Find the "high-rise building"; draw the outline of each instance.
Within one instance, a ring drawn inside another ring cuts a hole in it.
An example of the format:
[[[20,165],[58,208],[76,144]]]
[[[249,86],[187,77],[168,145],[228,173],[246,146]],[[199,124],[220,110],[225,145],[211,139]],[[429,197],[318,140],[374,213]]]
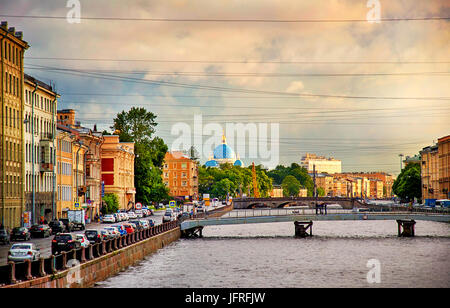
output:
[[[1,101],[0,122],[0,224],[8,228],[19,226],[23,223],[22,218],[25,209],[24,194],[24,176],[25,172],[24,157],[24,128],[23,124],[24,102],[24,81],[23,64],[24,52],[29,46],[27,42],[23,40],[23,36],[22,32],[16,32],[14,27],[8,28],[7,22],[1,22],[0,28],[1,70],[1,88],[0,97]]]
[[[313,171],[315,165],[315,172],[320,173],[327,173],[329,174],[340,173],[342,168],[341,165],[341,161],[333,158],[332,157],[328,158],[324,156],[318,156],[315,154],[307,153],[301,158],[300,166],[306,168],[309,173]]]
[[[174,197],[180,197],[184,198],[188,197],[194,200],[198,200],[198,167],[197,162],[189,158],[188,156],[181,152],[173,151],[175,152],[167,152],[164,159],[163,171],[162,175],[163,181],[170,191],[170,195]]]

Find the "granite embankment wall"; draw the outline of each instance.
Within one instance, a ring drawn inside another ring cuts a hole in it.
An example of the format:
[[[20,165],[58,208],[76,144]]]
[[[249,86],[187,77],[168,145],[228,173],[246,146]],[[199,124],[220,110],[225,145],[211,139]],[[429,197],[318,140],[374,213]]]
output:
[[[17,268],[12,268],[13,277],[21,276],[24,280],[17,280],[10,284],[2,285],[3,288],[84,288],[92,287],[96,282],[102,281],[122,271],[128,267],[144,259],[144,257],[179,239],[181,235],[180,228],[176,225],[171,225],[153,234],[148,232],[135,235],[134,237],[129,236],[120,240],[112,241],[106,244],[95,246],[85,250],[83,249],[81,254],[76,252],[63,253],[57,261],[54,257],[49,266],[42,258],[39,269],[37,265],[33,267],[30,262],[25,262],[24,265],[29,263],[29,267],[22,269]],[[15,271],[25,271],[25,274],[16,275]],[[54,270],[57,265],[58,270]],[[69,267],[74,264],[74,267]]]

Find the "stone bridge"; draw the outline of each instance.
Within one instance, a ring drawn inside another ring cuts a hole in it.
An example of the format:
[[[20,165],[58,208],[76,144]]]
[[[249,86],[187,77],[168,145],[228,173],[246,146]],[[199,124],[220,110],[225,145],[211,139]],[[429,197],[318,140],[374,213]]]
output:
[[[233,199],[233,204],[235,209],[247,209],[260,207],[279,208],[287,207],[292,206],[307,206],[311,208],[315,207],[315,203],[317,200],[317,204],[337,204],[341,205],[345,209],[350,209],[356,206],[359,207],[369,207],[367,205],[354,198],[328,197],[276,197],[274,198],[271,197],[267,198],[239,198]],[[378,206],[370,205],[370,207],[376,207]]]

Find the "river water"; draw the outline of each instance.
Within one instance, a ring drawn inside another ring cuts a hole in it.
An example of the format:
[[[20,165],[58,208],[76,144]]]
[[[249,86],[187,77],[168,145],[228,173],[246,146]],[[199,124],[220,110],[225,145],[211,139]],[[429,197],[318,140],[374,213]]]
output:
[[[203,229],[203,238],[191,239],[181,239],[148,256],[140,263],[115,276],[97,284],[97,287],[110,288],[120,287],[131,288],[172,288],[261,288],[358,287],[450,287],[450,224],[422,221],[417,221],[415,238],[397,238],[397,223],[393,221],[315,221],[313,225],[313,237],[304,239],[294,238],[294,222],[215,226],[208,226]],[[374,268],[367,262],[374,258],[379,266],[379,279],[369,284],[368,273]]]

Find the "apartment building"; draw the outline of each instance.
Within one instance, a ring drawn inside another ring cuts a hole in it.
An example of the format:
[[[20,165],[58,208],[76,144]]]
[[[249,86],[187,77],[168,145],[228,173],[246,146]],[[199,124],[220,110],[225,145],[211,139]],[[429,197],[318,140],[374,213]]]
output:
[[[24,74],[24,120],[23,124],[24,128],[24,139],[25,185],[24,183],[25,195],[26,211],[31,218],[30,221],[36,223],[41,220],[45,220],[49,221],[56,216],[56,172],[55,168],[56,164],[56,120],[57,100],[59,96],[51,85],[45,83],[29,75]]]
[[[0,118],[0,213],[0,224],[8,228],[19,226],[22,224],[22,218],[25,211],[24,180],[25,173],[24,156],[24,129],[23,125],[24,103],[24,91],[23,87],[24,81],[23,60],[25,51],[29,46],[27,42],[23,40],[23,36],[22,32],[16,31],[14,27],[8,28],[8,23],[3,21],[0,26],[0,40],[1,86],[0,97],[1,101]]]
[[[134,161],[135,157],[134,150],[134,143],[130,142],[119,142],[119,135],[105,135],[101,150],[101,171],[102,181],[104,185],[104,194],[113,193],[118,196],[119,200],[120,209],[129,209],[133,207],[135,203],[135,198],[136,190],[134,184]]]
[[[197,162],[191,159],[182,152],[175,151],[173,152],[167,152],[164,159],[162,178],[165,185],[169,188],[171,196],[185,198],[187,197],[194,200],[198,200],[198,169]]]

